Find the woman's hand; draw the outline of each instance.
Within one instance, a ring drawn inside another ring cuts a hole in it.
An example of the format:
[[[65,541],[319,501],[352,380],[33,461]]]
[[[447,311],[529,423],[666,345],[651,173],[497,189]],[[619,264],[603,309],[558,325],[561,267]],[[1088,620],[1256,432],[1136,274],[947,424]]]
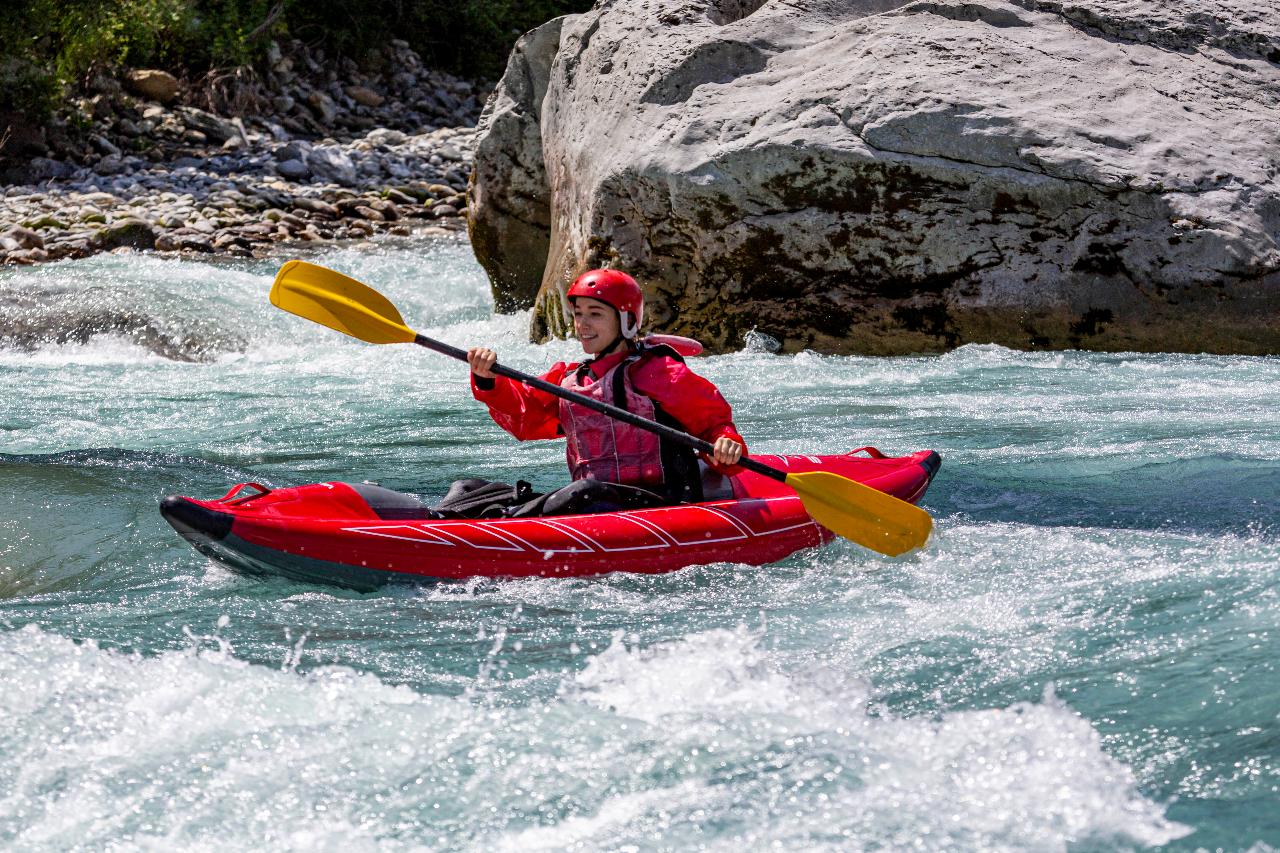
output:
[[[737,463],[742,456],[743,446],[738,442],[725,436],[721,436],[714,443],[713,459],[719,465],[732,465]]]
[[[495,351],[482,347],[475,347],[468,351],[468,363],[472,373],[481,378],[490,379],[495,377],[492,368],[498,359]]]

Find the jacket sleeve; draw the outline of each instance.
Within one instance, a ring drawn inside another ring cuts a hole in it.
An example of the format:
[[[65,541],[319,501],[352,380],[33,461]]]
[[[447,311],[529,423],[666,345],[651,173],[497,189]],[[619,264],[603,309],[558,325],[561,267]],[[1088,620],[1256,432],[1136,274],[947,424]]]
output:
[[[657,356],[641,364],[632,375],[632,382],[637,391],[651,398],[695,436],[713,444],[719,437],[727,437],[741,444],[746,452],[746,443],[733,423],[731,407],[713,383],[695,373],[683,363],[668,356]],[[720,466],[703,454],[704,461],[721,474],[732,476],[742,471],[740,466]]]
[[[502,428],[519,440],[548,439],[562,436],[559,417],[559,402],[556,397],[505,377],[497,376],[488,381],[477,378],[473,372],[471,379],[473,396],[488,407],[490,416]],[[559,385],[568,368],[562,361],[541,377],[548,382]]]

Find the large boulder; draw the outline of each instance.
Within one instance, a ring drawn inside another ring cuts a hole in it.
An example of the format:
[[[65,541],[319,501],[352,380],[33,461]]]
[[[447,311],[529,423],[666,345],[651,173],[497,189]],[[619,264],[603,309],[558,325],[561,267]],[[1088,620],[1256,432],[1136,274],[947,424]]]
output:
[[[510,56],[505,74],[490,99],[478,125],[468,208],[468,229],[478,260],[492,278],[496,310],[505,312],[531,308],[541,287],[550,237],[550,191],[543,162],[541,131],[541,108],[546,93],[551,66],[559,50],[560,35],[565,22],[576,16],[567,16],[550,21],[519,39]]]
[[[842,0],[619,0],[525,37],[558,48],[544,79],[540,63],[514,57],[483,118],[472,191],[472,240],[504,304],[527,307],[531,265],[546,251],[534,313],[534,338],[565,332],[561,291],[578,271],[605,264],[632,270],[647,288],[653,325],[731,350],[752,327],[780,339],[786,349],[887,353],[936,351],[971,341],[1030,347],[1280,353],[1280,11],[1275,6],[1189,0],[1175,7],[1157,0]]]

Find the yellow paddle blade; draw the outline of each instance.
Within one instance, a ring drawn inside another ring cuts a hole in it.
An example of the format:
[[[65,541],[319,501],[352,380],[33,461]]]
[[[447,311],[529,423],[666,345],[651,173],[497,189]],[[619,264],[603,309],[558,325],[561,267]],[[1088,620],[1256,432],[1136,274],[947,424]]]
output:
[[[809,515],[822,526],[843,537],[877,552],[890,556],[896,556],[922,546],[930,535],[932,520],[928,513],[912,504],[863,484],[830,472],[788,473],[785,484],[795,489]]]
[[[270,294],[271,303],[281,309],[370,343],[377,344],[414,342],[417,333],[407,327],[395,306],[377,291],[352,278],[321,266],[298,260],[291,260],[282,266],[277,275]]]

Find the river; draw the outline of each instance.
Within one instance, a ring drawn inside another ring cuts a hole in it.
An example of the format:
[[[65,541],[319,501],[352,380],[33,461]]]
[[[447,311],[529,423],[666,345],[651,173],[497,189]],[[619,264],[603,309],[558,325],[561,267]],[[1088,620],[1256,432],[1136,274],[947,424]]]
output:
[[[870,444],[892,454],[933,447],[945,463],[923,505],[936,516],[936,534],[924,551],[892,561],[840,542],[761,569],[723,563],[662,575],[394,587],[371,594],[236,576],[198,556],[156,513],[164,494],[216,497],[243,479],[279,486],[346,478],[436,497],[463,474],[552,486],[564,479],[562,446],[510,440],[469,396],[465,366],[413,346],[370,347],[271,308],[266,293],[282,257],[222,263],[106,254],[0,274],[0,505],[0,845],[8,849],[659,849],[952,850],[1277,849],[1280,837],[1280,358],[1016,351],[972,344],[938,357],[870,358],[744,351],[695,361],[729,398],[751,447],[762,452],[835,452]],[[489,344],[513,367],[538,372],[575,352],[574,343],[528,344],[525,316],[493,316],[485,278],[464,243],[409,238],[309,255],[378,287],[418,330],[461,346]]]

